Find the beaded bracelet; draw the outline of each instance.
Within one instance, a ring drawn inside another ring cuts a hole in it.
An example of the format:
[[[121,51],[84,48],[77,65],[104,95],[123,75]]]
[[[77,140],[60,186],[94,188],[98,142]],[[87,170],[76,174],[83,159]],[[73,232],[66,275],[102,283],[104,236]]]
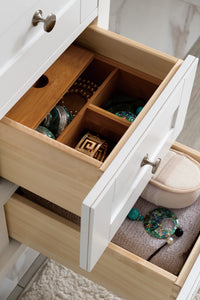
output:
[[[75,117],[80,110],[91,97],[98,88],[98,85],[92,81],[79,77],[77,80],[63,97],[60,101],[60,104],[65,106],[68,107],[73,117]]]

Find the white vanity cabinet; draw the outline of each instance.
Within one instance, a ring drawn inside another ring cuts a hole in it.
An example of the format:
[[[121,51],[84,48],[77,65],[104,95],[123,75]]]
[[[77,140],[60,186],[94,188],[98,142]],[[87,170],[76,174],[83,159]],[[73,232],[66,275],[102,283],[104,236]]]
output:
[[[26,7],[29,17],[29,30],[25,29],[28,39],[12,58],[12,46],[5,56],[8,62],[2,65],[2,94],[0,132],[0,157],[1,163],[0,176],[44,198],[67,211],[81,217],[81,227],[20,195],[14,194],[8,201],[5,207],[9,236],[18,241],[54,259],[106,287],[125,299],[145,299],[148,294],[149,299],[159,299],[162,292],[162,299],[175,299],[183,285],[198,255],[200,240],[197,241],[178,277],[160,268],[109,242],[112,238],[152,176],[152,164],[143,164],[145,156],[154,164],[158,160],[162,159],[177,137],[183,126],[197,67],[198,59],[190,55],[183,61],[112,33],[93,24],[80,34],[97,15],[97,1],[75,0],[52,2],[43,1],[35,1]],[[92,74],[100,82],[97,90],[58,139],[53,141],[34,130],[45,116],[62,97],[79,76],[86,73]],[[119,87],[133,96],[143,94],[148,100],[142,111],[132,124],[105,110],[102,105]],[[76,150],[75,145],[83,129],[95,130],[112,141],[114,145],[105,161],[101,162]],[[51,13],[57,13],[55,27],[49,32],[44,32],[43,23],[38,23],[36,27],[31,24],[32,16],[39,9],[43,10],[44,17]],[[174,146],[200,160],[200,154],[182,145],[176,144]],[[37,87],[33,84],[43,73],[48,82],[43,86]],[[99,11],[102,24],[107,24],[101,13],[106,7]],[[99,4],[108,6],[109,1],[102,0]],[[76,44],[68,47],[77,36]],[[15,24],[21,23],[21,17],[16,19]],[[8,77],[12,83],[8,89]],[[145,293],[140,288],[146,285]],[[14,25],[10,27],[11,33]]]
[[[97,0],[64,0],[52,1],[44,0],[40,1],[36,0],[26,1],[22,0],[15,2],[9,0],[1,4],[0,21],[1,54],[0,61],[1,98],[0,103],[0,118],[2,118],[6,113],[31,86],[37,79],[41,75],[91,22],[97,15]],[[50,14],[54,14],[56,18],[56,24],[50,32],[46,32],[44,28],[45,22],[39,22],[37,26],[32,26],[32,19],[34,15],[38,10],[42,10],[42,16],[47,23],[47,18]]]

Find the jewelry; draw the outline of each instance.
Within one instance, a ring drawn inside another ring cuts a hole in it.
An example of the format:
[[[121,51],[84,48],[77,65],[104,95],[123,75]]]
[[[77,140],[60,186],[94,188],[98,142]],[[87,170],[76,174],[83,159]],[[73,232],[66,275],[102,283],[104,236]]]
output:
[[[77,114],[80,110],[91,97],[94,93],[97,90],[98,86],[97,84],[89,80],[80,77],[77,80],[63,97],[60,101],[60,104],[70,108],[70,112],[74,118]]]
[[[127,120],[127,121],[132,122],[135,120],[136,116],[136,114],[135,116],[132,112],[124,111],[118,111],[120,112],[116,112],[115,114],[120,117]]]
[[[139,106],[136,110],[136,115],[138,115],[141,111],[143,108],[143,106]]]
[[[47,128],[49,128],[50,124],[52,120],[52,114],[50,113],[49,112],[41,124],[41,126],[43,126]]]
[[[93,95],[96,90],[97,90],[98,86],[97,84],[89,80],[87,80],[83,78],[79,77],[78,79],[69,90],[69,93],[77,93],[79,94],[87,100]]]
[[[167,245],[170,245],[174,243],[174,239],[172,237],[168,237],[165,243],[160,247],[153,253],[150,256],[147,260],[148,261],[149,261],[163,248]],[[183,230],[181,228],[177,228],[175,231],[175,235],[178,237],[181,237],[183,234]]]
[[[178,221],[174,213],[168,209],[166,208],[158,208],[151,211],[145,216],[144,221],[144,226],[147,233],[154,237],[161,239],[165,239],[171,237],[175,232],[178,227]],[[164,229],[162,223],[162,221],[165,219],[169,219],[173,222],[173,226],[174,225],[172,229]]]
[[[133,98],[131,95],[131,97],[123,93],[118,92],[118,93],[112,95],[102,107],[110,112],[115,114],[119,112],[122,112],[131,113],[136,117],[140,112],[143,108],[147,101],[145,99]]]
[[[73,118],[71,114],[66,107],[58,105],[56,106],[55,106],[51,112],[52,116],[52,121],[50,125],[50,130],[52,130],[53,134],[55,131],[55,136],[58,137],[66,127],[72,120]]]
[[[140,210],[135,209],[137,208],[132,208],[128,215],[128,218],[131,220],[143,221],[144,220],[144,216],[141,215],[139,211]]]
[[[36,132],[37,131],[43,134],[44,135],[49,137],[50,138],[55,139],[55,137],[53,133],[45,127],[41,126],[39,126],[36,128]]]
[[[181,237],[183,234],[183,230],[181,228],[177,228],[175,231],[175,235],[178,237]]]
[[[89,132],[84,135],[76,146],[75,149],[85,154],[98,160],[103,162],[105,160],[108,147],[108,145],[106,141],[98,137],[98,136],[91,135]]]
[[[148,261],[149,261],[163,248],[167,245],[172,245],[174,241],[173,236],[174,235],[180,238],[183,234],[183,230],[179,227],[178,226],[178,220],[173,212],[166,208],[164,208],[160,207],[151,211],[144,217],[140,214],[139,210],[132,208],[128,215],[129,220],[144,221],[144,227],[147,233],[151,235],[153,237],[160,239],[166,239],[166,242],[161,246],[153,253],[151,254],[147,260]],[[163,219],[168,219],[172,220],[173,224],[174,225],[172,229],[164,229],[162,223]]]
[[[56,105],[51,111],[45,118],[44,121],[40,124],[46,127],[57,137],[59,136],[66,127],[72,120],[73,118],[71,114],[66,107],[60,105]]]
[[[52,135],[53,133],[54,138],[59,136],[66,127],[72,120],[73,118],[71,114],[66,107],[60,105],[56,105],[51,111],[51,112],[47,114],[47,115],[40,125],[39,127],[45,128],[51,132]],[[45,129],[39,129],[44,132],[45,132]],[[50,135],[49,133],[48,137]]]

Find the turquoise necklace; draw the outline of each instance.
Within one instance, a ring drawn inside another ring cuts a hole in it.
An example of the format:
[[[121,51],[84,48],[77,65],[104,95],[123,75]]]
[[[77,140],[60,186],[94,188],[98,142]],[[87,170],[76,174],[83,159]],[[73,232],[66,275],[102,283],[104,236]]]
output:
[[[167,208],[160,207],[155,209],[154,209],[147,213],[145,217],[140,214],[139,210],[135,209],[137,208],[132,208],[128,215],[129,220],[143,221],[144,227],[147,233],[153,237],[160,239],[167,239],[167,244],[172,244],[173,240],[172,236],[175,234],[177,236],[182,236],[183,232],[183,230],[182,229],[178,227],[178,220],[175,214]],[[169,229],[165,229],[163,226],[162,221],[165,219],[170,219],[173,223],[173,228]]]
[[[147,261],[149,261],[163,248],[167,245],[169,245],[173,244],[174,240],[172,236],[174,235],[180,238],[183,234],[183,230],[182,229],[178,227],[178,220],[174,213],[168,209],[167,208],[159,207],[159,208],[151,210],[145,217],[140,214],[139,210],[135,209],[137,208],[132,208],[127,217],[131,220],[139,221],[143,221],[144,227],[147,233],[153,237],[160,239],[166,239],[166,242],[162,245],[154,252],[150,255]],[[162,222],[164,219],[168,219],[172,220],[173,224],[173,228],[171,229],[165,229],[163,226]]]

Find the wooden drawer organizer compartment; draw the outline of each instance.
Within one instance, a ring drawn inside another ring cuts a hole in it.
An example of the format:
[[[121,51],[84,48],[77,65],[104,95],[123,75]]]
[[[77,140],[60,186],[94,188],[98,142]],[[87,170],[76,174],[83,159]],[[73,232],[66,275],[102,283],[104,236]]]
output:
[[[103,137],[112,145],[110,153],[132,123],[102,108],[108,99],[114,94],[122,93],[126,96],[132,97],[134,102],[139,96],[139,103],[144,106],[146,104],[162,81],[149,76],[145,78],[145,74],[135,74],[135,71],[128,68],[122,65],[115,66],[114,61],[106,59],[102,56],[94,54],[85,49],[72,45],[57,61],[33,86],[21,100],[7,113],[6,117],[35,130],[51,109],[60,101],[71,111],[74,110],[78,112],[71,122],[56,140],[74,149],[84,132],[90,131]],[[88,81],[93,81],[98,87],[88,101],[74,94],[70,95],[68,91],[78,77]],[[81,157],[91,164],[100,168],[103,164],[93,159],[86,157]],[[77,106],[73,103],[78,97]],[[73,107],[69,107],[71,102]]]
[[[86,272],[79,268],[79,251],[80,229],[78,225],[27,199],[15,193],[5,206],[9,233],[11,237],[37,250],[42,253],[90,279],[102,285],[124,299],[151,300],[160,300],[175,299],[184,283],[196,259],[200,252],[200,236],[197,240],[180,273],[176,276],[166,271],[114,244],[111,242],[105,252],[91,273]],[[173,148],[179,151],[183,151],[200,162],[200,153],[178,143],[175,143]]]
[[[60,57],[7,114],[0,123],[1,139],[0,147],[1,163],[1,176],[31,191],[80,216],[81,212],[81,205],[83,200],[143,119],[165,87],[181,65],[182,61],[167,55],[147,49],[139,49],[137,45],[127,45],[122,43],[122,49],[117,49],[120,63],[115,60],[108,58],[112,53],[110,45],[108,45],[109,52],[105,53],[106,57],[76,45],[72,45]],[[69,89],[80,76],[85,79],[96,82],[99,87],[87,102],[76,110],[79,110],[76,116],[57,139],[56,141],[42,135],[35,130],[45,117],[63,97]],[[127,121],[109,112],[103,108],[109,97],[119,91],[133,98],[140,97],[146,104],[133,123]],[[102,162],[76,150],[75,146],[82,136],[88,130],[94,134],[98,134],[107,141],[110,147],[106,160]],[[120,57],[123,50],[127,51],[131,67],[127,67],[127,57]],[[104,54],[104,50],[100,49],[100,52]]]

